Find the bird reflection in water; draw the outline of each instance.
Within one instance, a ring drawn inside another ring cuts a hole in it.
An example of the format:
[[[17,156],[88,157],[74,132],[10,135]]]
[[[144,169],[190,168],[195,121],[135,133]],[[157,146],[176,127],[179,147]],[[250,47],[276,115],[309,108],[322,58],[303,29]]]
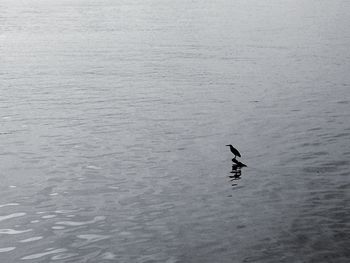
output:
[[[230,173],[232,174],[230,175],[229,176],[231,182],[241,179],[242,172],[241,170],[242,166],[241,168],[240,166],[236,164],[232,164],[232,169]],[[232,183],[232,187],[237,186],[237,183]]]
[[[230,147],[231,152],[235,155],[233,159],[232,160],[233,164],[232,165],[231,175],[229,175],[230,180],[232,183],[232,181],[241,179],[242,172],[242,168],[248,166],[243,163],[237,160],[236,157],[237,156],[241,157],[241,156],[238,150],[236,149],[231,145],[227,145],[227,146],[231,146]],[[238,184],[232,184],[232,186],[236,186]]]
[[[242,167],[237,166],[239,165],[233,164],[232,167],[232,169],[230,173],[233,174],[228,177],[232,180],[230,181],[241,179],[240,177],[242,173],[241,168]]]
[[[243,163],[239,161],[234,158],[232,160],[233,164],[234,162],[233,166],[236,165],[238,169],[239,168],[247,167],[248,166]]]

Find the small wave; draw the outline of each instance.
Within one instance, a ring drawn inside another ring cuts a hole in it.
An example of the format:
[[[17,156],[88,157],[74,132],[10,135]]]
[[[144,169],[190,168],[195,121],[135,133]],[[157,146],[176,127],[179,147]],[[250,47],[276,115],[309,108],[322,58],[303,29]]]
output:
[[[36,236],[38,237],[33,237],[26,239],[18,241],[21,243],[26,243],[35,241],[40,240],[44,237],[40,236]]]
[[[12,235],[24,233],[32,231],[32,229],[22,230],[23,231],[11,229],[0,229],[0,234],[5,234]]]
[[[0,205],[0,208],[10,206],[16,206],[20,204],[16,203],[8,203],[6,204]]]
[[[93,220],[87,221],[63,221],[57,222],[55,223],[59,225],[74,226],[79,226],[95,223],[99,221],[101,221],[105,219],[105,217],[103,216],[96,216]]]
[[[103,168],[96,166],[92,165],[88,165],[87,167],[86,165],[86,168],[96,170],[100,170]]]
[[[339,133],[333,136],[336,138],[347,137],[349,137],[350,135],[350,133],[348,132],[344,133]]]
[[[80,255],[76,253],[64,253],[56,255],[55,255],[50,259],[54,261],[56,260],[60,260],[69,258],[74,257]]]
[[[20,217],[26,215],[26,213],[13,213],[13,214],[2,216],[0,216],[0,222],[5,220],[17,217]]]
[[[53,250],[46,252],[34,254],[26,256],[21,258],[23,260],[36,259],[49,255],[53,254],[62,253],[67,251],[67,249],[56,249],[54,250]]]
[[[47,219],[54,218],[57,216],[55,215],[47,215],[40,217],[43,219]]]
[[[116,255],[110,252],[104,252],[106,253],[102,254],[102,259],[109,260],[114,260],[116,257]]]
[[[48,212],[45,211],[38,211],[40,212],[36,212],[36,214],[44,214]]]
[[[57,230],[62,230],[66,228],[62,226],[61,226],[52,226],[52,229]]]
[[[15,247],[6,247],[4,248],[0,248],[0,253],[12,251],[13,250],[17,248]]]
[[[110,236],[104,235],[88,234],[82,234],[84,235],[79,235],[77,236],[78,238],[87,240],[87,242],[91,243],[110,238]]]
[[[63,214],[75,212],[72,210],[55,210],[57,211],[53,211],[58,214]]]

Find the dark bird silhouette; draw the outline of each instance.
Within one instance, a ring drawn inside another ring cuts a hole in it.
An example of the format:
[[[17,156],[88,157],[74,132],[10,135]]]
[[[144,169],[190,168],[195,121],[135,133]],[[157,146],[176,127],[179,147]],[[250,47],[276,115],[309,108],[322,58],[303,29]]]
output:
[[[236,156],[241,157],[241,155],[237,149],[235,148],[230,144],[231,145],[227,145],[225,146],[229,146],[231,151],[234,155],[235,157],[233,158],[236,158]]]

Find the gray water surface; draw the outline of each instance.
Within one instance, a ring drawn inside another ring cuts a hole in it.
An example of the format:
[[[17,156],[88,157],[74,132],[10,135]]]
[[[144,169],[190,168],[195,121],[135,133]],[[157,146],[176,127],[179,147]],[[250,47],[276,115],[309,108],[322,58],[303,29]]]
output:
[[[164,262],[168,263],[183,262],[350,262],[350,190],[349,172],[350,158],[350,2],[345,0],[323,1],[279,0],[195,1],[175,0],[85,0],[0,0],[0,262]],[[229,178],[232,156],[225,144],[233,144],[239,149],[248,167],[243,169],[241,179],[231,182]]]

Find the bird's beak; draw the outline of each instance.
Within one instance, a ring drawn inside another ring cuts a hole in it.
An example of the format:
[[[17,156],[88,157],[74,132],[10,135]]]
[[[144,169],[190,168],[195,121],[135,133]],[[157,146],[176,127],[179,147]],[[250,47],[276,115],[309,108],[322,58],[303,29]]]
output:
[[[227,145],[225,146],[229,146],[231,145]]]

